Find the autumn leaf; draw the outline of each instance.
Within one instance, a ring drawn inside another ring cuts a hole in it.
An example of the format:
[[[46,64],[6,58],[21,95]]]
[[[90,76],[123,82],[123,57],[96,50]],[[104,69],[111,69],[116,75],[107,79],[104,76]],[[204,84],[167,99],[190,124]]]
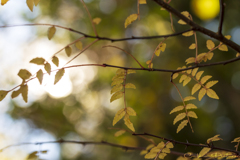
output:
[[[127,28],[127,26],[131,24],[133,21],[137,20],[138,16],[138,14],[133,14],[129,16],[128,16],[125,21],[125,25],[124,23],[125,28]]]
[[[20,88],[23,99],[27,104],[28,100],[28,85],[21,85],[21,88]]]
[[[118,131],[113,135],[116,137],[117,137],[125,133],[127,131],[124,130],[120,130]]]
[[[183,82],[183,86],[187,85],[191,80],[191,77],[187,77]]]
[[[183,83],[181,82],[186,79],[188,76],[184,74],[185,75],[182,75],[179,81],[179,83]]]
[[[196,98],[192,96],[188,96],[184,98],[184,101],[187,101],[196,99]]]
[[[188,122],[188,120],[183,120],[185,121],[182,121],[179,125],[177,129],[177,133],[183,129],[187,124]]]
[[[199,80],[204,71],[199,71],[196,75],[196,79]]]
[[[157,156],[157,152],[151,152],[147,153],[144,157],[146,159],[152,159],[156,157]]]
[[[204,83],[211,78],[213,77],[208,75],[206,76],[204,76],[201,80],[201,82],[200,80],[201,84],[205,84]]]
[[[120,119],[124,118],[123,117],[126,113],[125,108],[123,108],[119,110],[115,115],[113,122],[113,127]]]
[[[27,79],[29,79],[32,75],[29,71],[25,69],[22,69],[18,72],[18,76],[24,80]]]
[[[9,0],[1,0],[1,5],[5,5]]]
[[[215,46],[214,42],[211,40],[207,40],[206,44],[208,49],[210,50],[214,48]]]
[[[115,85],[111,90],[111,94],[119,91],[122,90],[123,86],[122,84],[117,84],[119,85]]]
[[[189,49],[195,49],[196,48],[196,44],[194,43],[192,43],[189,47]]]
[[[167,154],[165,153],[160,153],[158,157],[160,159],[164,159]]]
[[[131,83],[127,83],[125,86],[125,88],[129,88],[136,89],[136,86],[135,85]]]
[[[127,106],[126,111],[129,116],[136,116],[136,112],[130,107],[128,107]]]
[[[179,106],[175,107],[175,108],[171,110],[170,114],[174,113],[175,112],[180,111],[184,109],[184,106]]]
[[[46,60],[45,59],[41,57],[38,57],[33,59],[29,62],[32,63],[39,65],[44,65],[44,63]]]
[[[122,97],[123,96],[123,92],[121,91],[114,93],[111,97],[110,102],[114,102],[113,101],[118,99]]]
[[[125,124],[131,131],[135,132],[134,126],[133,125],[131,121],[130,120],[129,116],[127,115],[125,115],[124,120]]]
[[[34,0],[28,0],[26,1],[27,5],[32,12],[33,12],[34,2]]]
[[[186,113],[181,113],[179,114],[175,117],[175,118],[173,122],[174,125],[179,121],[185,118],[186,117]]]
[[[56,33],[56,29],[55,26],[53,26],[49,28],[48,31],[48,39],[51,40],[55,34]]]
[[[166,43],[160,43],[160,44],[155,51],[155,55],[158,56],[160,55],[160,53],[165,51],[166,47]]]
[[[124,80],[122,79],[114,79],[114,80],[111,84],[111,86],[118,85],[122,83],[123,83]]]
[[[166,144],[166,148],[174,148],[174,147],[173,143],[170,142]]]
[[[189,111],[187,114],[187,116],[194,118],[198,118],[195,112],[193,111]]]
[[[71,56],[72,50],[70,46],[67,46],[65,49],[65,51],[68,57]]]
[[[135,72],[137,71],[129,69],[128,71],[127,69],[127,74],[137,73]]]
[[[147,3],[146,0],[138,0],[139,4],[146,4]]]
[[[45,63],[44,66],[44,68],[49,75],[50,75],[51,71],[51,65],[49,63]]]
[[[192,71],[192,76],[195,76],[199,68],[194,68]]]
[[[208,82],[205,86],[206,88],[210,88],[211,87],[217,83],[218,83],[217,79],[216,81],[212,81]]]
[[[201,101],[201,100],[206,93],[207,92],[205,88],[202,88],[199,92],[198,99],[199,97],[199,101]]]
[[[40,84],[42,84],[43,76],[43,71],[40,69],[37,73],[37,75],[36,76],[39,81]]]
[[[58,68],[59,62],[59,61],[58,57],[54,56],[52,57],[52,61]]]
[[[219,98],[215,91],[211,89],[207,89],[207,91],[206,91],[208,96],[211,98],[215,99],[219,99]]]
[[[200,152],[198,155],[198,158],[200,158],[207,154],[211,149],[212,148],[204,147]]]
[[[215,135],[215,136],[208,139],[207,142],[209,144],[213,141],[215,141],[224,140],[219,137],[221,135],[217,134],[219,135]]]
[[[54,85],[62,78],[65,72],[65,69],[63,68],[59,70],[58,70],[55,76]]]
[[[186,105],[186,109],[197,109],[197,107],[193,104],[190,103]]]
[[[172,79],[176,79],[177,78],[179,74],[178,73],[174,73],[172,77]]]
[[[189,31],[182,34],[182,35],[187,37],[190,36],[191,36],[195,33],[193,31]]]
[[[0,101],[1,101],[5,98],[9,91],[0,90]]]
[[[41,0],[34,0],[35,7],[36,6],[37,6],[40,1]]]
[[[76,47],[80,50],[82,50],[82,42],[81,41],[77,41],[75,44]]]
[[[196,63],[194,62],[196,61],[195,57],[191,57],[185,60],[186,64]]]
[[[21,94],[21,88],[20,88],[17,90],[12,92],[11,97],[12,99],[15,98]]]
[[[228,47],[224,44],[222,44],[218,49],[222,51],[228,51]]]
[[[93,19],[93,23],[97,25],[101,22],[101,18],[97,17]]]

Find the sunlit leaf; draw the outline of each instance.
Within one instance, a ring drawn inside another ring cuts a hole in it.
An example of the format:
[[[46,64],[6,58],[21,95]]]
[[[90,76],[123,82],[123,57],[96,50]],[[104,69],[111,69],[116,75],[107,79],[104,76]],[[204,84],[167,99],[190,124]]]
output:
[[[5,98],[9,91],[0,90],[0,101],[1,101]]]
[[[190,36],[191,36],[195,33],[193,31],[189,31],[182,34],[182,35],[187,37]]]
[[[196,48],[196,44],[194,43],[192,43],[189,47],[189,49],[195,49]]]
[[[166,144],[166,148],[174,148],[174,146],[172,142],[170,142]]]
[[[111,97],[110,102],[114,102],[113,101],[118,99],[122,97],[123,96],[123,92],[121,91],[114,93]]]
[[[206,93],[207,92],[205,88],[202,88],[199,92],[198,98],[200,102],[201,100]]]
[[[231,35],[228,35],[224,36],[225,38],[229,40],[231,37]]]
[[[179,121],[185,118],[186,117],[186,113],[181,113],[179,114],[175,117],[175,118],[173,122],[174,125]]]
[[[125,78],[125,74],[123,72],[122,74],[118,74],[113,77],[112,80],[113,81],[117,80],[118,79],[124,79]]]
[[[215,135],[215,136],[208,139],[207,142],[209,144],[214,141],[224,140],[218,136],[221,136],[218,134],[219,135]]]
[[[196,61],[195,57],[191,57],[185,60],[186,64],[196,63],[194,62]]]
[[[217,83],[218,83],[217,79],[216,81],[212,81],[208,82],[205,86],[206,88],[210,88],[211,87]]]
[[[183,86],[187,85],[191,80],[191,77],[187,77],[183,82]]]
[[[127,83],[125,86],[125,88],[129,88],[136,89],[136,86],[135,85],[131,83]]]
[[[165,153],[160,153],[158,157],[160,158],[158,159],[164,159],[167,154]],[[167,149],[166,147],[165,149]]]
[[[101,18],[97,17],[93,19],[93,23],[97,25],[101,22]]]
[[[164,148],[165,144],[163,141],[159,143],[156,148],[159,149],[160,149]]]
[[[179,83],[183,83],[181,82],[186,79],[188,76],[184,74],[185,75],[182,75],[179,81]]]
[[[52,61],[58,68],[59,62],[59,61],[58,57],[54,56],[52,57]]]
[[[51,65],[49,63],[45,63],[44,66],[44,68],[49,75],[50,75],[51,71]]]
[[[177,78],[179,74],[178,73],[174,73],[172,77],[172,79],[176,79]]]
[[[158,56],[160,55],[160,53],[165,51],[166,47],[166,43],[161,43],[157,48],[155,51],[155,55]]]
[[[187,116],[194,118],[198,119],[196,118],[198,118],[195,112],[193,111],[189,111],[187,114]]]
[[[26,80],[24,79],[29,79],[32,75],[29,71],[25,69],[21,69],[18,73],[18,76],[23,79]]]
[[[165,148],[161,151],[165,153],[170,153],[170,149],[169,148]]]
[[[27,5],[32,12],[33,12],[34,2],[34,0],[28,0],[26,1]]]
[[[40,1],[41,0],[34,0],[35,7],[36,6],[37,6]]]
[[[197,109],[197,107],[193,104],[189,103],[191,104],[187,104],[186,107],[186,109]]]
[[[146,4],[147,3],[146,0],[138,0],[139,4]]]
[[[40,84],[42,84],[43,76],[43,71],[40,69],[37,73],[37,75],[36,76],[39,81]]]
[[[32,63],[39,65],[44,65],[45,59],[41,57],[38,57],[33,59],[29,62]]]
[[[149,60],[145,63],[149,65],[152,61],[153,60]]]
[[[124,118],[123,117],[126,113],[125,108],[123,108],[119,110],[115,115],[113,122],[113,127],[120,119]]]
[[[214,54],[213,52],[209,52],[206,56],[208,60],[211,60]]]
[[[9,0],[1,0],[1,5],[5,5]]]
[[[224,44],[222,44],[218,49],[222,51],[228,51],[228,47]]]
[[[200,82],[202,83],[200,84],[203,84],[208,80],[213,77],[211,76],[207,75],[203,77]]]
[[[48,39],[51,40],[56,32],[56,28],[53,26],[49,28],[48,31]]]
[[[215,91],[211,89],[207,89],[207,91],[206,91],[208,96],[211,98],[215,99],[219,99],[219,98]]]
[[[120,85],[115,85],[111,90],[111,94],[119,91],[122,90],[123,86],[122,84],[118,84]]]
[[[82,42],[81,41],[77,41],[75,44],[76,47],[80,50],[82,50]]]
[[[175,112],[180,111],[184,109],[184,106],[179,106],[175,107],[175,108],[171,110],[170,114],[174,113]]]
[[[240,137],[238,137],[234,139],[231,143],[236,142],[240,142]]]
[[[120,130],[118,131],[113,135],[116,137],[117,137],[125,133],[127,131],[124,130]]]
[[[118,69],[116,72],[116,74],[119,74],[124,73],[124,75],[126,70],[124,69]]]
[[[198,158],[202,157],[208,153],[211,149],[212,148],[204,147],[200,152],[198,155]]]
[[[65,51],[68,57],[71,56],[72,50],[73,49],[69,46],[68,45],[65,49]]]
[[[185,121],[182,121],[179,125],[177,129],[177,133],[183,129],[187,124],[188,122],[188,120],[183,120]]]
[[[21,88],[20,88],[23,99],[27,104],[28,100],[28,85],[21,85]]]
[[[129,116],[136,116],[136,112],[132,109],[134,108],[128,107],[127,106],[126,111]]]
[[[211,40],[207,40],[206,44],[208,49],[210,50],[214,48],[215,46],[214,42]]]
[[[124,23],[125,28],[127,28],[127,26],[131,24],[133,21],[137,20],[138,16],[138,14],[133,14],[129,16],[128,16],[125,21],[125,25]]]
[[[127,115],[125,115],[124,120],[125,124],[131,131],[135,132],[134,126],[133,125],[131,121],[130,120],[129,116]]]
[[[178,23],[182,25],[186,25],[187,23],[180,19],[178,22]]]
[[[199,71],[196,75],[196,79],[199,80],[201,76],[204,72],[205,71]]]
[[[129,69],[128,71],[127,69],[127,74],[137,73],[135,72],[137,71]]]
[[[154,144],[151,144],[147,146],[146,149],[147,150],[149,150],[155,146]]]
[[[142,150],[140,153],[140,155],[144,155],[148,153],[148,151],[146,150]]]
[[[58,82],[59,82],[59,81],[63,76],[65,72],[65,69],[63,68],[59,70],[58,70],[55,76],[54,85]]]
[[[192,76],[195,76],[199,68],[194,68],[192,71]]]
[[[124,80],[122,79],[114,79],[114,80],[111,84],[111,86],[118,85],[122,83],[123,83]]]
[[[184,98],[184,101],[187,101],[196,99],[196,98],[192,96],[188,96]]]
[[[152,159],[156,157],[157,155],[157,153],[155,152],[151,152],[147,153],[144,157],[146,159]]]

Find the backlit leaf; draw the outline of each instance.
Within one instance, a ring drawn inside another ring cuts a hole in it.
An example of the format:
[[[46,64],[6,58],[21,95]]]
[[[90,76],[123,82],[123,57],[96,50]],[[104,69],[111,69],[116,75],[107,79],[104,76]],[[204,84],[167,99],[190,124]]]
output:
[[[0,90],[0,101],[1,101],[5,98],[9,91]]]
[[[195,59],[196,61],[195,57],[191,57],[185,60],[186,64],[188,64],[195,63]]]
[[[218,134],[219,135],[215,135],[215,136],[208,139],[207,142],[209,144],[213,141],[215,141],[224,140],[218,136],[221,136]]]
[[[166,47],[166,43],[161,43],[157,48],[155,52],[155,55],[158,56],[160,55],[160,53],[165,51]]]
[[[188,74],[191,74],[192,70],[193,69],[188,69],[190,70],[186,70],[187,75]],[[190,66],[189,65],[189,67],[190,67]]]
[[[178,73],[174,73],[172,77],[172,79],[176,79],[177,78],[179,74]]]
[[[179,24],[186,25],[187,23],[180,19],[178,22]]]
[[[111,84],[111,86],[118,85],[122,83],[123,83],[124,80],[122,79],[114,79],[114,80]]]
[[[196,79],[199,80],[201,76],[204,72],[205,71],[199,71],[196,75]]]
[[[126,111],[129,116],[136,116],[136,112],[132,109],[134,108],[128,107],[127,106]]]
[[[43,76],[43,71],[41,69],[37,72],[36,76],[39,81],[40,84],[42,84]]]
[[[44,65],[45,59],[41,57],[38,57],[33,59],[29,62],[32,63],[39,65]]]
[[[190,117],[198,119],[196,118],[198,118],[195,112],[194,111],[190,111],[186,114]]]
[[[125,115],[124,120],[125,124],[131,131],[135,132],[134,126],[133,125],[131,121],[130,120],[128,115]]]
[[[52,61],[58,68],[59,62],[59,61],[58,57],[54,56],[52,57]]]
[[[27,104],[28,100],[28,85],[21,85],[21,88],[20,88],[23,99]]]
[[[206,55],[206,56],[208,60],[211,60],[214,54],[215,53],[211,52]]]
[[[189,47],[189,49],[195,49],[196,48],[196,44],[194,43],[192,43]]]
[[[139,4],[146,4],[147,3],[146,0],[138,0]]]
[[[183,83],[181,82],[186,79],[188,76],[184,74],[185,75],[182,75],[179,81],[179,83]]]
[[[211,89],[207,89],[207,95],[211,98],[215,99],[219,99],[219,98],[215,91]]]
[[[127,83],[125,86],[125,88],[129,88],[136,89],[136,86],[135,85],[131,83]]]
[[[118,84],[120,85],[115,85],[111,90],[111,94],[119,91],[122,90],[123,86],[122,84]]]
[[[29,79],[32,75],[29,71],[25,69],[21,69],[18,73],[18,76],[23,79],[26,80],[24,79]]]
[[[125,109],[126,108],[123,108],[119,110],[115,115],[113,122],[113,126],[121,119],[122,119],[125,114],[126,114]]]
[[[93,24],[94,22],[97,26],[101,21],[101,18],[97,17],[93,19]]]
[[[175,108],[171,110],[170,114],[174,113],[175,112],[180,111],[184,109],[184,106],[179,106],[175,107]]]
[[[165,153],[160,153],[158,157],[160,158],[158,159],[164,159],[167,154]],[[165,149],[167,149],[166,147]]]
[[[11,97],[12,99],[15,98],[21,94],[21,88],[20,88],[17,90],[12,92]]]
[[[27,160],[31,160],[39,158],[38,157],[38,151],[33,151],[35,152],[30,153],[27,158]]]
[[[191,77],[187,77],[183,82],[183,86],[187,85],[191,80]]]
[[[127,70],[127,74],[128,74],[137,73],[135,72],[137,71],[133,70],[129,69],[131,70]]]
[[[35,7],[36,6],[37,6],[40,1],[41,0],[34,0]]]
[[[186,117],[186,113],[181,113],[179,114],[175,117],[175,118],[173,122],[174,125],[179,121],[185,118]]]
[[[81,41],[77,41],[75,44],[76,47],[80,50],[82,50],[82,42]]]
[[[50,75],[51,71],[51,65],[49,63],[45,63],[44,68],[49,75]]]
[[[144,155],[148,153],[148,151],[146,150],[142,150],[140,153],[140,155]]]
[[[192,71],[192,76],[195,76],[199,68],[194,68]]]
[[[215,46],[214,42],[211,40],[207,40],[206,44],[208,49],[210,50],[214,48]]]
[[[124,130],[120,130],[118,131],[113,135],[116,137],[117,137],[125,133],[127,131]]]
[[[112,81],[119,79],[124,79],[125,78],[125,74],[123,73],[124,74],[119,74],[115,75],[112,79]]]
[[[71,56],[72,50],[70,46],[67,46],[65,49],[65,51],[68,57]]]
[[[156,146],[153,144],[151,144],[147,146],[146,149],[147,151]],[[151,140],[152,140],[152,139],[151,138]]]
[[[114,93],[111,97],[110,102],[112,102],[117,99],[121,98],[123,96],[123,92],[121,91]]]
[[[133,21],[137,20],[138,16],[138,14],[133,14],[129,16],[128,16],[125,21],[125,25],[124,23],[125,28],[127,28],[127,26],[131,24]]]
[[[151,152],[147,153],[144,157],[146,159],[152,159],[156,157],[157,155],[157,153],[155,152]]]
[[[153,61],[149,60],[145,63],[148,64],[149,64]]]
[[[33,0],[28,0],[26,1],[27,5],[32,12],[33,12],[34,2]]]
[[[222,44],[218,49],[222,51],[228,51],[228,47],[224,44]]]
[[[49,28],[48,31],[48,38],[50,41],[53,37],[56,31],[56,28],[53,26]]]
[[[190,36],[191,36],[195,33],[193,31],[189,31],[182,34],[182,35],[187,37]]]
[[[198,158],[200,158],[207,154],[211,149],[212,148],[204,147],[200,152],[198,155]]]
[[[188,120],[183,120],[185,121],[182,121],[179,125],[177,129],[177,133],[183,129],[187,124],[188,122]]]
[[[189,103],[191,104],[187,104],[186,107],[186,109],[197,109],[197,107],[193,104]]]
[[[206,89],[204,88],[202,88],[199,92],[198,98],[200,102],[201,100],[206,93]]]
[[[205,86],[206,88],[210,88],[211,87],[217,83],[218,83],[217,79],[216,81],[212,81],[208,82]]]
[[[5,5],[9,0],[1,0],[1,5]]]
[[[62,78],[65,72],[65,69],[63,68],[59,70],[58,70],[55,76],[54,85]]]
[[[201,84],[205,84],[204,83],[211,78],[213,77],[208,75],[206,76],[204,76],[201,80],[201,82],[200,80]]]
[[[166,148],[173,148],[174,146],[172,142],[170,142],[166,144]]]
[[[192,96],[188,96],[184,98],[184,101],[187,101],[196,99],[196,98]]]
[[[228,35],[224,36],[225,38],[229,40],[231,37],[231,35]]]

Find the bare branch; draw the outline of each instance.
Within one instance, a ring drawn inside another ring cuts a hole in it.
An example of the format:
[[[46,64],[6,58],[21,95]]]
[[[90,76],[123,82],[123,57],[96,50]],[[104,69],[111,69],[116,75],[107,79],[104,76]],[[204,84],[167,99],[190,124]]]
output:
[[[218,30],[218,34],[221,35],[222,35],[222,28],[223,24],[224,14],[225,8],[223,0],[219,0],[220,2],[220,17]]]

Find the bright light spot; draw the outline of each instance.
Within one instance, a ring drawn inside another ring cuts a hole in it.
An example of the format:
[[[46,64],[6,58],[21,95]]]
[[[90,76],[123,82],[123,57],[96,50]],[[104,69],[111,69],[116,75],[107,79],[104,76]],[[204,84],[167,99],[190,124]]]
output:
[[[196,15],[198,17],[203,20],[209,20],[215,18],[218,14],[220,10],[219,0],[192,0],[191,6],[193,11]]]

